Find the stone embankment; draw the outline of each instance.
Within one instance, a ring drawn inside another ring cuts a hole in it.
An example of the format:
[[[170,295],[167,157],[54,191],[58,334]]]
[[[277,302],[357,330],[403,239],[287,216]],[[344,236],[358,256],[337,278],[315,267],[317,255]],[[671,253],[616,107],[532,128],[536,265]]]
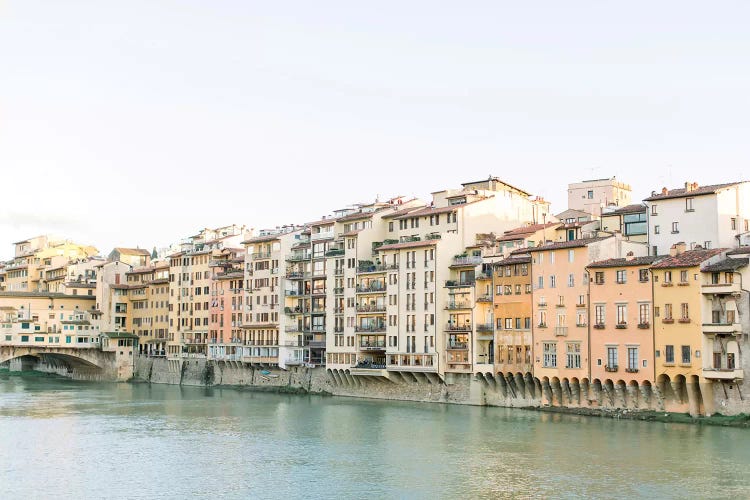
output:
[[[609,381],[579,382],[538,380],[529,374],[446,374],[445,379],[428,373],[394,372],[384,376],[353,375],[347,371],[321,368],[293,367],[287,370],[256,367],[242,362],[198,359],[172,360],[157,358],[137,357],[134,379],[145,382],[194,386],[239,386],[261,391],[315,394],[392,400],[542,409],[546,411],[650,420],[677,421],[662,416],[673,414],[686,414],[695,417],[711,414],[737,415],[750,412],[750,408],[744,398],[734,398],[731,393],[713,391],[711,402],[697,387],[690,384],[661,383],[626,386]],[[707,412],[706,407],[720,410]]]

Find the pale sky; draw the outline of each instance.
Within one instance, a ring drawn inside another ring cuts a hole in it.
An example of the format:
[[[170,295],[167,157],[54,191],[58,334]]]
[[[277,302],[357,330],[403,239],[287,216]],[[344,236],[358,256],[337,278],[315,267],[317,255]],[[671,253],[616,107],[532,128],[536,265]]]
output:
[[[633,186],[636,200],[663,186],[677,187],[689,180],[704,184],[749,179],[750,149],[750,1],[520,2],[516,1],[450,2],[425,1],[333,2],[138,0],[0,0],[0,258],[12,257],[11,242],[47,232],[67,236],[108,253],[113,246],[162,246],[203,228],[238,223],[258,228],[309,221],[351,203],[399,194],[428,198],[430,192],[495,175],[552,201],[555,214],[565,209],[567,183],[614,175]]]

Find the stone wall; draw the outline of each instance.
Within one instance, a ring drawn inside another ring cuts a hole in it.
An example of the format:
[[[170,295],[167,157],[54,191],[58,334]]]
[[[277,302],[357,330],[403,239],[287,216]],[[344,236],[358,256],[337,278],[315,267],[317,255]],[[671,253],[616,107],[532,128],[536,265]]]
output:
[[[392,400],[511,407],[554,407],[606,412],[619,410],[640,411],[662,411],[686,413],[696,416],[708,414],[708,399],[716,397],[717,384],[702,386],[684,381],[662,381],[654,385],[595,380],[551,380],[534,378],[530,373],[468,374],[448,373],[444,380],[431,373],[405,372],[387,372],[387,376],[373,375],[353,375],[347,370],[329,370],[321,368],[292,367],[288,370],[262,368],[239,362],[196,359],[172,361],[139,357],[136,363],[136,379],[153,383],[179,384],[193,386],[243,386],[262,391],[305,393]],[[715,408],[717,412],[727,415],[747,412],[747,404],[740,396],[720,394],[728,402]]]

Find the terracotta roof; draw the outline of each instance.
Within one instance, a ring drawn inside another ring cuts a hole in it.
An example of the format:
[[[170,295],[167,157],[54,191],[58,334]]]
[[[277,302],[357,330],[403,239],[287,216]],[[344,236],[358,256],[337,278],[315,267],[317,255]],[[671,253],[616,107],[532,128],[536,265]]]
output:
[[[605,237],[600,237],[580,239],[561,242],[557,242],[536,247],[533,247],[514,250],[511,254],[525,253],[566,248],[574,248],[586,246],[589,244],[604,240],[613,236],[603,236]]]
[[[749,259],[747,258],[728,258],[714,264],[709,265],[701,269],[702,271],[706,272],[710,272],[733,271],[748,265]]]
[[[383,215],[383,219],[397,218],[416,211],[421,210],[425,208],[425,206],[420,207],[410,207],[404,208],[400,210],[397,210],[389,214]]]
[[[150,252],[144,249],[119,247],[116,247],[113,249],[121,254],[130,255],[141,255],[150,256],[151,254]]]
[[[356,235],[362,231],[362,229],[359,229],[350,231],[347,232],[342,234],[343,237],[351,236],[355,236]]]
[[[696,266],[708,259],[725,251],[727,249],[701,249],[685,251],[675,256],[666,256],[658,262],[650,266],[653,268],[667,268],[690,267]]]
[[[141,268],[136,268],[131,270],[131,271],[126,272],[126,274],[143,274],[150,273],[154,271],[154,268],[150,267],[139,267]]]
[[[738,248],[731,250],[727,252],[727,255],[742,255],[750,253],[750,246],[743,246]]]
[[[612,211],[607,213],[603,213],[602,216],[626,214],[645,212],[648,208],[643,204],[639,203],[637,204],[633,204],[618,208]]]
[[[502,236],[497,237],[496,241],[507,241],[519,239],[523,239],[524,236],[531,234],[546,228],[559,225],[557,222],[551,222],[546,224],[533,224],[512,229],[504,232]]]
[[[96,284],[92,283],[69,282],[68,282],[64,285],[67,287],[74,288],[96,288]]]
[[[494,265],[500,266],[518,264],[527,263],[531,263],[531,257],[527,255],[525,256],[513,256],[491,263]]]
[[[445,213],[449,213],[462,208],[466,206],[477,202],[472,202],[466,203],[437,208],[431,207],[427,207],[402,215],[395,217],[398,219],[426,216],[437,214]]]
[[[337,219],[337,222],[345,222],[355,220],[367,219],[372,217],[375,213],[380,211],[385,208],[381,208],[374,211],[363,212],[359,212],[343,216]]]
[[[384,245],[377,248],[378,251],[411,248],[436,245],[438,240],[422,240],[418,241],[415,241]]]
[[[643,256],[641,257],[635,257],[630,259],[624,258],[613,258],[591,263],[586,267],[590,268],[602,268],[617,267],[640,266],[648,266],[664,256]]]
[[[278,234],[273,234],[254,237],[246,240],[241,243],[243,244],[247,244],[267,242],[278,240],[284,234],[292,234],[290,233],[280,233],[282,234],[276,233]]]
[[[745,181],[737,181],[739,182],[734,182],[719,184],[700,186],[690,191],[684,188],[668,190],[666,194],[659,193],[644,199],[644,201],[653,201],[676,198],[711,194],[716,192],[720,189],[736,185]]]

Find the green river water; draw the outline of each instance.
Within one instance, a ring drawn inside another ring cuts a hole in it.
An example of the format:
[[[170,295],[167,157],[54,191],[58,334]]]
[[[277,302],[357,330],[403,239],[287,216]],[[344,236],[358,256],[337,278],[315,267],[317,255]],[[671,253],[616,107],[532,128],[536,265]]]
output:
[[[56,378],[0,375],[0,499],[56,498],[462,498],[542,497],[547,498],[750,498],[750,430],[632,421],[542,413],[522,410],[259,393],[230,389],[189,388],[169,385],[85,383]]]

